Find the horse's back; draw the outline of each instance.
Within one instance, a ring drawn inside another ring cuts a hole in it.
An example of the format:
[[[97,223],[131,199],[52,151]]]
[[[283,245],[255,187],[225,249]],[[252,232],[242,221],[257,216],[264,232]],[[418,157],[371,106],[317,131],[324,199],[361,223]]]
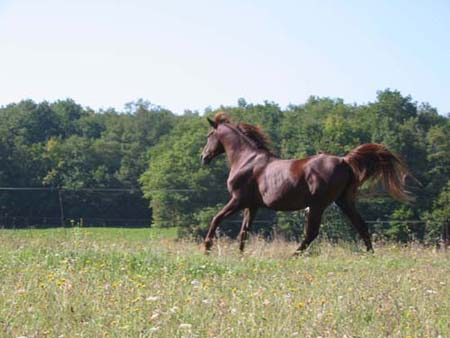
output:
[[[271,208],[279,210],[296,210],[304,208],[320,200],[325,204],[329,204],[339,196],[348,184],[351,173],[351,169],[341,157],[325,154],[319,154],[304,159],[282,160],[275,160],[268,164],[260,180],[259,185],[262,199],[265,205]]]
[[[303,163],[302,169],[308,174],[318,172],[322,179],[328,182],[333,179],[334,176],[339,175],[345,172],[347,173],[349,168],[343,157],[327,154],[320,154],[309,157],[305,163]]]

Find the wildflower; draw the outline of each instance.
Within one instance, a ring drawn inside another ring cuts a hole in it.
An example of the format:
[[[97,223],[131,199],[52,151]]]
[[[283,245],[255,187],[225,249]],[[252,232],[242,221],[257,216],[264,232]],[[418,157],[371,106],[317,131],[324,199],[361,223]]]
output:
[[[199,288],[201,284],[201,282],[197,280],[192,280],[190,284],[193,285],[194,288]]]
[[[61,286],[65,284],[66,280],[65,278],[62,278],[60,279],[55,283],[59,286]]]
[[[66,291],[71,291],[72,289],[72,285],[70,281],[65,281],[65,283],[63,285]]]
[[[192,327],[192,325],[187,323],[183,323],[179,325],[179,329],[186,329],[190,330]]]
[[[154,320],[159,317],[159,313],[156,312],[154,313],[150,316],[150,321],[153,320]]]
[[[302,309],[305,305],[306,304],[302,302],[298,302],[296,305],[297,310],[298,309]]]
[[[150,296],[146,298],[146,301],[150,301],[151,302],[159,300],[161,298],[158,296]]]

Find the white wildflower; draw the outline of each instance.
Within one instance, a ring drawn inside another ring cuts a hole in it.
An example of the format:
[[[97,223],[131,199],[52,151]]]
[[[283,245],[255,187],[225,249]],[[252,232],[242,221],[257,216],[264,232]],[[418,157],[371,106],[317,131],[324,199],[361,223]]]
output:
[[[187,323],[183,323],[179,325],[179,329],[188,329],[188,330],[192,328],[192,325]]]
[[[153,302],[158,300],[161,298],[158,296],[150,296],[146,298],[146,302],[147,301]]]

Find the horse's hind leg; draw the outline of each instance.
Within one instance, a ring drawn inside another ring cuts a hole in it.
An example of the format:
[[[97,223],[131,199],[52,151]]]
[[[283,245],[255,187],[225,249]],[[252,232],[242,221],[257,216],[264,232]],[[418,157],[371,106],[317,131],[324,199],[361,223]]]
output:
[[[294,254],[295,255],[301,254],[318,235],[323,211],[321,208],[314,207],[310,207],[307,216],[307,222],[305,232],[305,237],[297,250]]]
[[[359,213],[356,208],[355,203],[353,196],[350,192],[346,192],[337,199],[336,203],[340,208],[345,215],[349,218],[352,224],[355,229],[359,234],[363,240],[366,246],[367,250],[373,252],[373,249],[371,240],[367,225]]]

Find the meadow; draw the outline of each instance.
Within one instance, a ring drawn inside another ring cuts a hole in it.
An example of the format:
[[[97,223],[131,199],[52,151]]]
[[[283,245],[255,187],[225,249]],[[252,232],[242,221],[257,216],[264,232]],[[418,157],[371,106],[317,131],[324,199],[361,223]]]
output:
[[[0,230],[0,337],[335,337],[450,337],[450,261],[448,252],[415,244],[405,245],[375,243],[375,254],[367,254],[355,242],[335,245],[322,241],[315,242],[305,256],[294,259],[290,257],[298,244],[278,240],[266,242],[258,238],[251,238],[244,255],[239,255],[237,242],[223,239],[218,241],[210,256],[203,255],[200,245],[193,241],[176,241],[174,230],[134,229],[71,228],[42,230]]]

